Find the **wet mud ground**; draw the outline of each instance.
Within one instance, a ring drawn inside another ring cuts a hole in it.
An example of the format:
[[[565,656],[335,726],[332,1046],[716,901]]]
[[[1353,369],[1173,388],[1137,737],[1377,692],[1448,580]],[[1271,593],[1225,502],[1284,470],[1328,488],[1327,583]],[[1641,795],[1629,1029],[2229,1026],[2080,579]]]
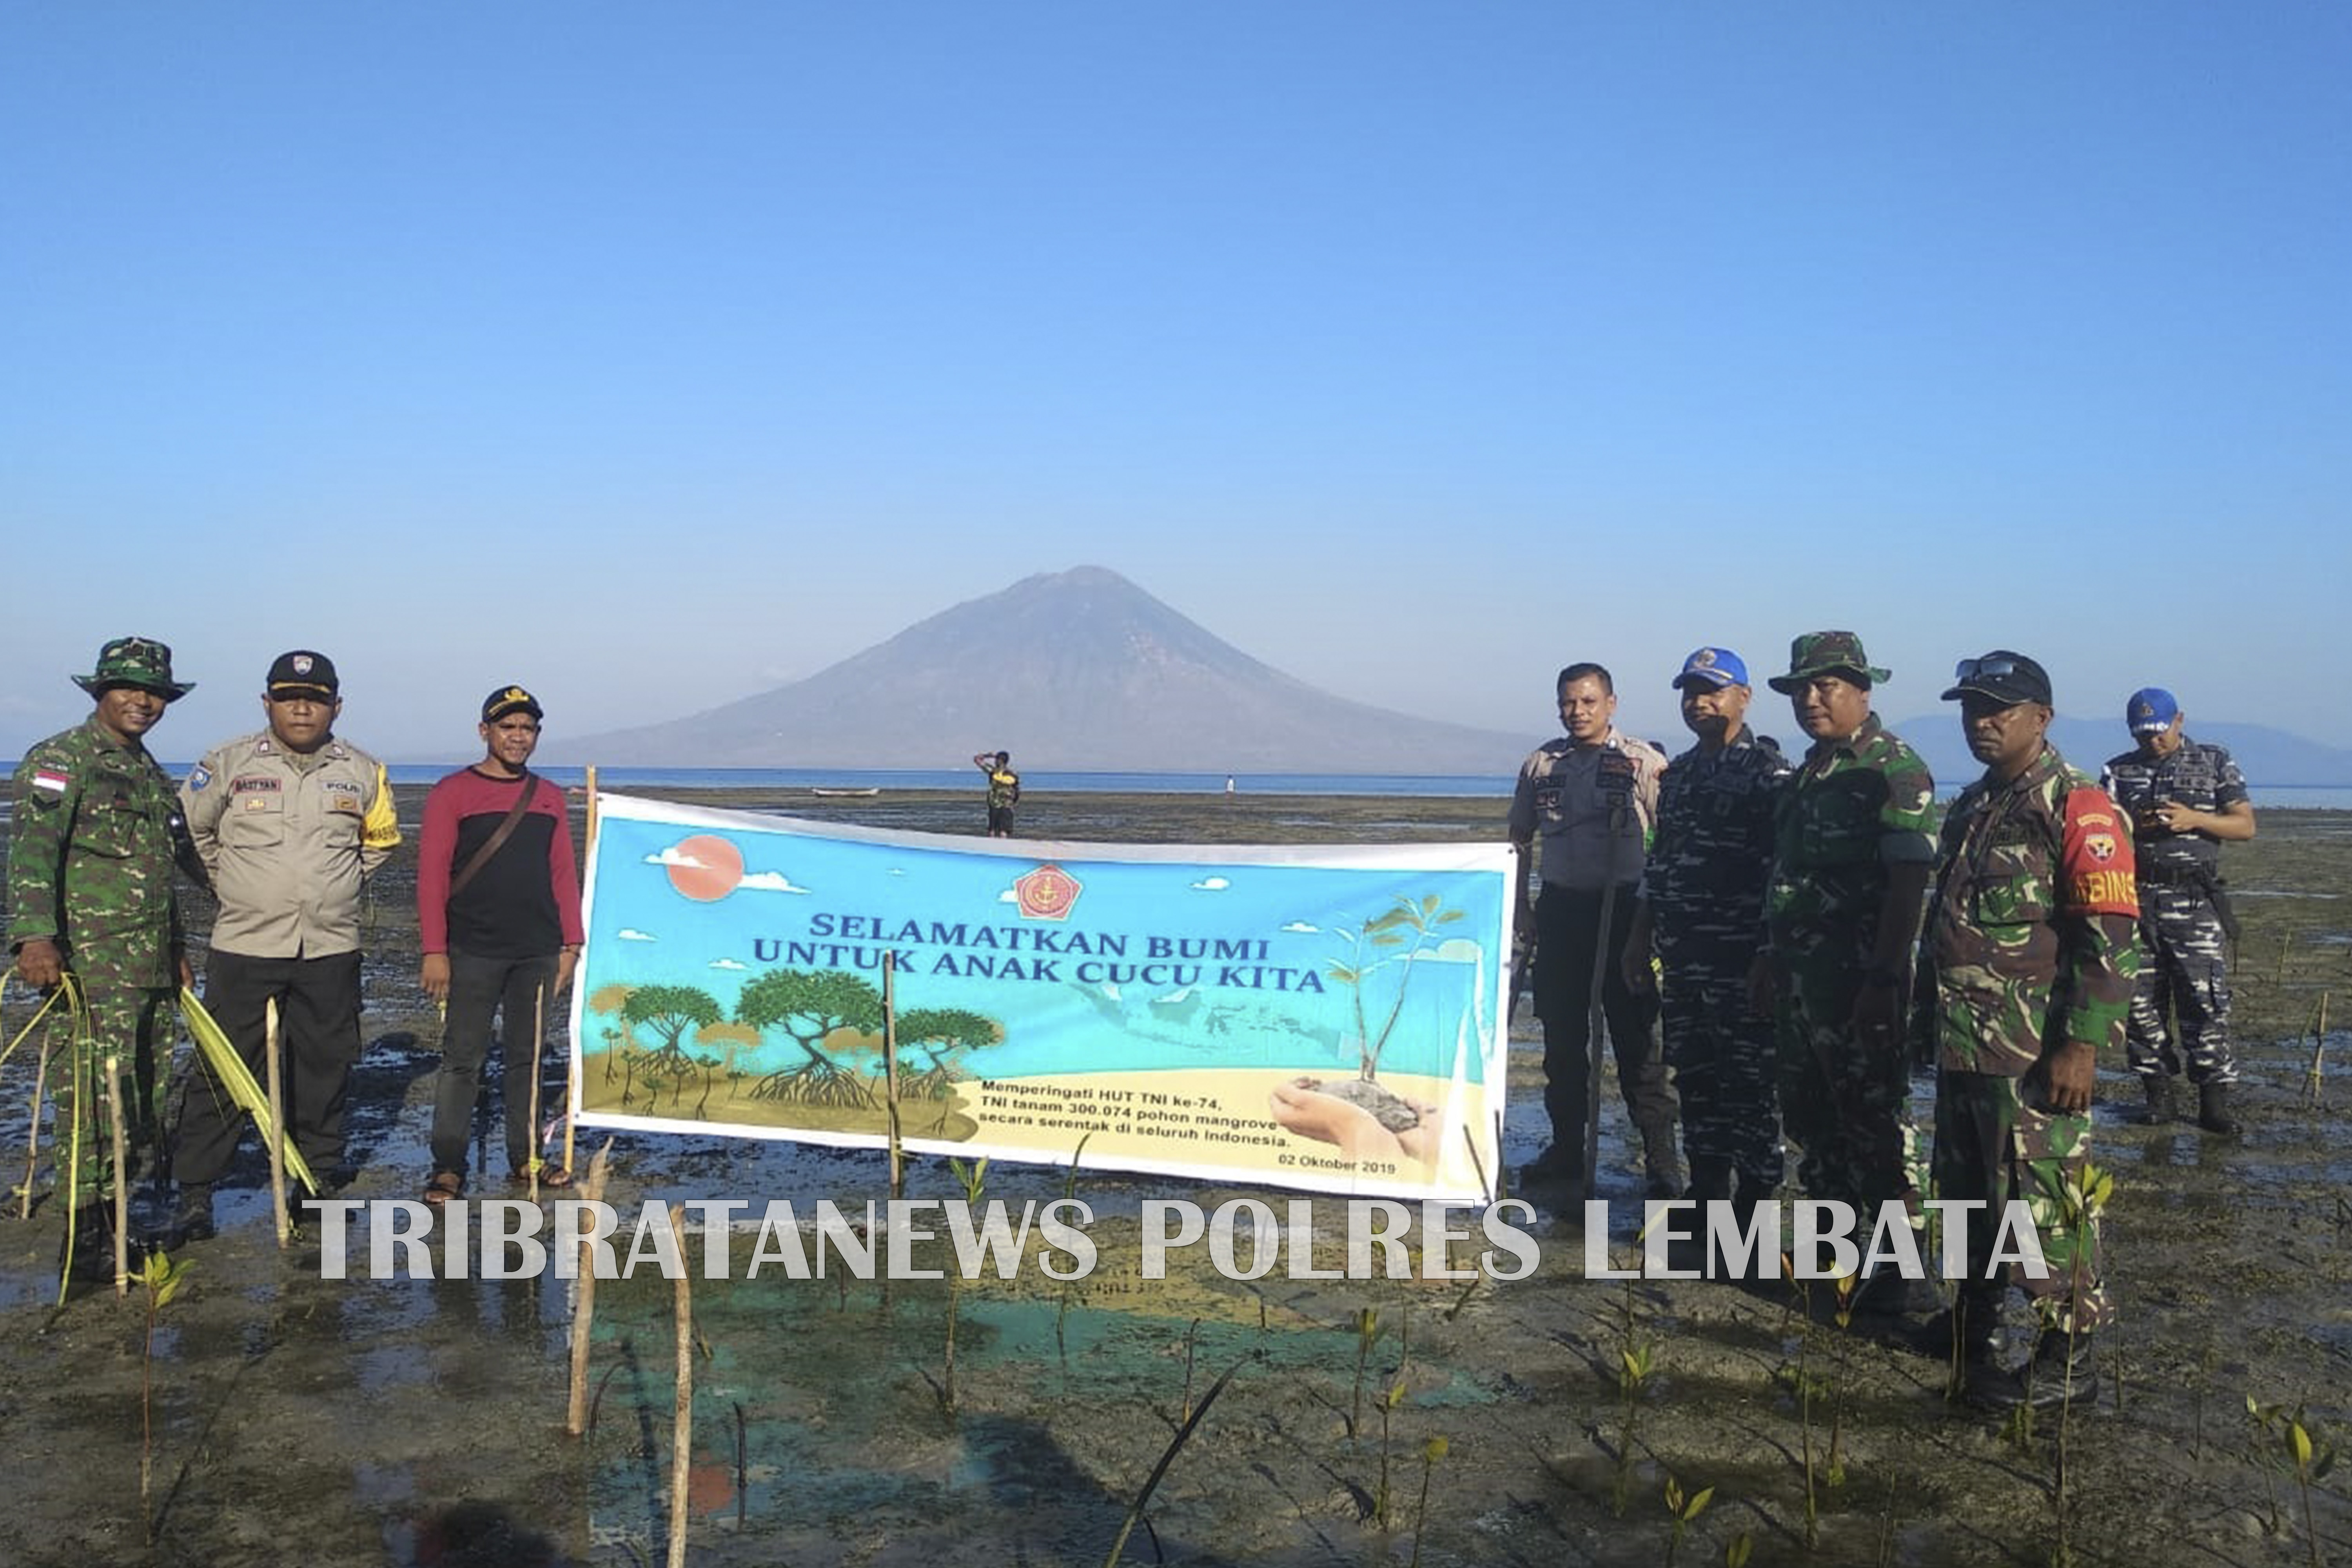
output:
[[[1810,1318],[1790,1293],[1706,1282],[1587,1280],[1580,1237],[1538,1217],[1541,1268],[1507,1285],[1223,1279],[1194,1265],[1155,1285],[1119,1268],[1139,1198],[1265,1196],[1080,1172],[1106,1266],[1071,1294],[1034,1272],[963,1290],[956,1306],[955,1412],[943,1409],[946,1287],[927,1282],[698,1280],[688,1562],[711,1564],[1098,1564],[1186,1415],[1233,1369],[1162,1480],[1122,1560],[1204,1564],[1719,1563],[1744,1536],[1754,1563],[2042,1564],[2057,1559],[2059,1421],[2022,1433],[1946,1405],[1941,1360]],[[176,1300],[150,1318],[143,1300],[85,1289],[55,1304],[58,1218],[45,1152],[29,1222],[0,1217],[0,1440],[7,1480],[0,1563],[601,1565],[666,1560],[674,1384],[671,1286],[646,1277],[599,1289],[590,1436],[565,1436],[567,1282],[321,1279],[315,1236],[275,1247],[259,1157],[248,1152]],[[2320,998],[2352,1012],[2352,814],[2273,812],[2227,862],[2247,923],[2235,964],[2247,1131],[2234,1141],[2129,1121],[2140,1096],[2118,1062],[2105,1064],[2097,1163],[2114,1171],[2108,1276],[2120,1307],[2097,1399],[2065,1420],[2064,1539],[2078,1563],[2352,1563],[2351,1460],[2304,1496],[2278,1430],[2257,1431],[2245,1403],[2298,1405],[2319,1446],[2352,1447],[2352,1035],[2331,1028],[2321,1104],[2304,1100]],[[411,868],[401,858],[373,891],[364,1057],[352,1092],[353,1198],[414,1197],[424,1181],[436,1020],[416,988]],[[1024,801],[1024,832],[1057,837],[1189,842],[1448,838],[1495,835],[1501,801],[1083,795]],[[609,1200],[884,1198],[883,1156],[648,1134],[617,1143]],[[856,800],[698,796],[886,826],[971,831],[977,798],[911,792]],[[1541,1145],[1538,1052],[1515,1039],[1506,1154],[1516,1163]],[[1640,1185],[1612,1086],[1601,1184],[1625,1258]],[[23,1175],[29,1049],[0,1067],[0,1168]],[[988,1196],[1058,1197],[1064,1172],[996,1165]],[[1677,1546],[1664,1496],[1714,1490]],[[1625,1350],[1647,1346],[1653,1371],[1629,1404],[1618,1375]],[[955,1194],[943,1164],[916,1163],[909,1195]],[[12,1038],[31,1009],[12,983],[5,1013]],[[142,1504],[142,1389],[153,1480]],[[422,792],[401,792],[411,835]],[[476,1155],[496,1151],[487,1110]]]

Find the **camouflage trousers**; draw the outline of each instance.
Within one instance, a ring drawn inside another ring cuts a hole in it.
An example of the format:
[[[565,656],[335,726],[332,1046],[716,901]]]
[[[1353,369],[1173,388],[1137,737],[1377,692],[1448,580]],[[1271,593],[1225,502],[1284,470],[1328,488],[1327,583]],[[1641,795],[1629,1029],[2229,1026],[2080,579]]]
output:
[[[1916,1188],[1906,1134],[1909,1061],[1900,1033],[1872,1045],[1859,1039],[1850,1024],[1862,977],[1853,971],[1783,969],[1776,1025],[1780,1110],[1783,1131],[1800,1149],[1798,1178],[1805,1196],[1859,1205],[1868,1215]]]
[[[97,981],[82,984],[86,1012],[77,1015],[61,1005],[50,1016],[44,1049],[52,1052],[48,1076],[61,1199],[69,1176],[75,1202],[85,1205],[112,1195],[114,1170],[110,1096],[121,1097],[131,1178],[152,1165],[158,1151],[174,992]],[[110,1058],[116,1065],[113,1083],[107,1082],[106,1064]]]
[[[1680,1091],[1684,1144],[1696,1183],[1704,1163],[1738,1176],[1742,1186],[1777,1187],[1784,1173],[1776,1092],[1778,1064],[1773,1023],[1749,1011],[1743,957],[1736,973],[1681,963],[1666,965],[1660,992],[1664,1057]]]
[[[2225,941],[2220,917],[2201,889],[2190,886],[2143,884],[2142,962],[2126,1037],[2130,1069],[2145,1077],[2179,1076],[2184,1068],[2192,1083],[2236,1081],[2237,1068],[2228,1037],[2228,1016],[2231,1001]]]
[[[2003,1286],[1990,1266],[2002,1205],[2018,1198],[2027,1203],[2048,1275],[2037,1280],[2015,1263],[2003,1264],[2007,1282],[2022,1288],[2045,1328],[2088,1334],[2112,1321],[2112,1305],[2102,1282],[2099,1225],[2096,1214],[2080,1212],[2068,1189],[2079,1192],[2090,1149],[2090,1117],[2044,1110],[2037,1079],[1944,1070],[1937,1078],[1933,1161],[1935,1195],[1941,1200],[1980,1201],[1989,1206],[1969,1215],[1968,1272],[1960,1289],[1964,1298],[1997,1295]]]

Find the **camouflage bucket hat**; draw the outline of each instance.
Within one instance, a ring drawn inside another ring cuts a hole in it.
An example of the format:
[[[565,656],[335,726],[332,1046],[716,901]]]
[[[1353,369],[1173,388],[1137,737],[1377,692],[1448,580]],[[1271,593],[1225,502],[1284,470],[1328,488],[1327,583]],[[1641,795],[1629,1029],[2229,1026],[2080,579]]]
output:
[[[1775,691],[1791,695],[1811,679],[1821,675],[1842,673],[1859,677],[1862,684],[1875,685],[1890,679],[1891,671],[1870,664],[1859,636],[1848,631],[1831,630],[1802,634],[1792,640],[1790,673],[1769,679],[1768,683]]]
[[[101,648],[92,675],[71,677],[75,684],[94,697],[111,686],[131,686],[160,693],[169,701],[175,700],[194,689],[194,682],[177,682],[173,678],[171,648],[159,641],[136,637],[113,639]]]

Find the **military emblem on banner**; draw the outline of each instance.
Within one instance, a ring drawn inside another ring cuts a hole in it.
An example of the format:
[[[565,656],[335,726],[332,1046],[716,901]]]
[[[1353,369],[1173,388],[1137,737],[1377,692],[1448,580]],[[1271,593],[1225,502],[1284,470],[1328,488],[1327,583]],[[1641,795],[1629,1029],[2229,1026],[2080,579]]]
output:
[[[1082,884],[1056,865],[1046,864],[1021,876],[1013,885],[1017,907],[1022,917],[1059,921],[1067,917],[1082,889]]]

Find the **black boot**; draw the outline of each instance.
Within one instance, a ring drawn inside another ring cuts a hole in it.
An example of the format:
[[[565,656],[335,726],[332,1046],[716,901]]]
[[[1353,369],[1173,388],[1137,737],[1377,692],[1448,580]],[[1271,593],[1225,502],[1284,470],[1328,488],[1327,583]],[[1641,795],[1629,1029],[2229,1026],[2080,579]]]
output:
[[[1692,1154],[1689,1163],[1690,1178],[1685,1195],[1700,1204],[1731,1200],[1733,1194],[1734,1172],[1731,1161],[1719,1155]]]
[[[2239,1129],[2238,1122],[2230,1115],[2228,1105],[2230,1084],[2213,1080],[2199,1087],[2200,1103],[2198,1124],[2204,1131],[2221,1135],[2235,1134]]]
[[[1667,1121],[1648,1124],[1641,1129],[1644,1152],[1646,1198],[1673,1199],[1683,1194],[1682,1173],[1675,1147],[1674,1122]]]
[[[2166,1125],[2175,1120],[2174,1079],[2161,1073],[2143,1076],[2143,1087],[2146,1099],[2140,1120],[2146,1125]]]
[[[212,1238],[217,1233],[213,1213],[213,1186],[207,1183],[192,1183],[182,1185],[178,1205],[163,1242],[167,1249],[176,1250],[194,1243]]]

